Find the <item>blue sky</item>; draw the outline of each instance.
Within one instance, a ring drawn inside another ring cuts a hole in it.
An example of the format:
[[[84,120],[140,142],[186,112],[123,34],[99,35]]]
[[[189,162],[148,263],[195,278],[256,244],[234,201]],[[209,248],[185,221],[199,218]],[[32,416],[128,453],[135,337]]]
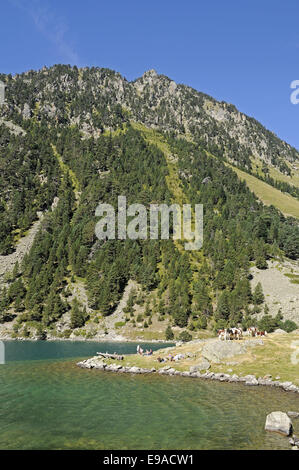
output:
[[[299,149],[299,106],[290,103],[290,82],[299,79],[299,0],[225,0],[152,0],[148,1],[122,0],[7,0],[1,3],[0,58],[0,72],[5,73],[15,73],[60,63],[107,67],[117,70],[129,80],[135,79],[145,71],[152,68],[178,82],[189,85],[214,97],[234,104],[243,112],[254,117],[279,136]]]

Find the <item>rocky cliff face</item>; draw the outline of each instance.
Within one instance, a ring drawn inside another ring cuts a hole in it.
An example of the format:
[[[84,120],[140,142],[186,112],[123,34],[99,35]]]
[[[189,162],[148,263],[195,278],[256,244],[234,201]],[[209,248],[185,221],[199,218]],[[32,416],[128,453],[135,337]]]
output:
[[[59,65],[49,68],[44,68],[38,72],[31,71],[14,77],[1,75],[0,79],[7,83],[7,105],[0,110],[3,116],[27,119],[33,116],[40,120],[43,116],[57,124],[78,126],[84,134],[98,136],[106,129],[113,129],[117,127],[117,117],[136,120],[150,127],[187,136],[192,135],[192,139],[208,148],[215,154],[221,155],[237,163],[249,168],[251,157],[258,158],[279,168],[285,160],[293,162],[299,159],[299,152],[267,130],[255,120],[238,111],[233,105],[218,101],[185,85],[177,84],[166,76],[159,75],[152,69],[133,82],[129,82],[119,74],[110,70],[101,68],[88,68],[78,69],[74,67]]]

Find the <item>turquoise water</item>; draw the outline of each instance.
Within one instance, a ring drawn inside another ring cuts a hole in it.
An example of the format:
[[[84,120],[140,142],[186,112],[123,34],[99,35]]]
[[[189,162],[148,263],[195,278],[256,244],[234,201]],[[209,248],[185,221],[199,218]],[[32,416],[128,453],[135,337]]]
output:
[[[250,388],[237,384],[225,384],[178,377],[136,376],[81,369],[75,365],[77,360],[93,355],[100,350],[123,353],[135,352],[136,344],[105,344],[77,342],[7,342],[6,347],[7,364],[0,366],[0,449],[272,449],[289,449],[288,438],[263,431],[266,414],[276,410],[299,410],[299,396],[266,388]],[[156,344],[152,348],[161,347]]]

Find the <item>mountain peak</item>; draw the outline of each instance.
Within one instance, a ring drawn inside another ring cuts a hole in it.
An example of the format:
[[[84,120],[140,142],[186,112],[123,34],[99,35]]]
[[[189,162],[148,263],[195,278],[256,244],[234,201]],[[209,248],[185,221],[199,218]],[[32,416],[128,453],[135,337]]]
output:
[[[151,69],[147,71],[142,75],[142,78],[148,78],[146,77],[156,78],[158,75],[157,71],[155,69]]]

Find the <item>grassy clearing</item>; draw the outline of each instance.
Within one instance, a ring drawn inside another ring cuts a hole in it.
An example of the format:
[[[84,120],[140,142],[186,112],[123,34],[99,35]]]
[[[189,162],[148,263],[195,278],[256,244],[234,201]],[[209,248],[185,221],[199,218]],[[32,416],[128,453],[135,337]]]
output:
[[[293,284],[299,284],[299,274],[297,274],[285,273],[284,275],[289,278],[290,282]]]
[[[254,192],[259,199],[266,205],[272,205],[281,211],[285,215],[294,217],[299,218],[299,201],[293,197],[289,195],[283,193],[275,188],[253,176],[237,168],[230,164],[228,164],[237,174],[240,179],[245,181],[250,190]]]
[[[78,201],[80,197],[80,187],[79,182],[74,172],[64,163],[62,158],[60,154],[58,152],[55,145],[51,144],[52,149],[53,153],[56,158],[63,173],[69,175],[72,182],[76,200]]]
[[[290,381],[299,386],[299,332],[294,332],[287,334],[270,334],[267,338],[263,338],[264,344],[249,349],[246,354],[236,356],[223,360],[220,364],[212,363],[209,371],[236,374],[242,376],[249,374],[253,374],[257,377],[263,377],[269,373],[274,381],[278,377],[280,382],[286,381]],[[186,343],[181,346],[158,350],[154,352],[152,356],[127,355],[122,363],[125,366],[133,366],[159,369],[168,365],[180,371],[189,371],[190,367],[197,364],[202,356],[201,352],[205,342],[200,343]],[[174,355],[180,353],[191,356],[177,362],[168,361],[161,364],[157,362],[157,357],[160,356],[166,358],[170,354]],[[296,351],[298,351],[297,358],[298,362],[296,365]]]
[[[296,279],[294,280],[298,279],[299,281],[299,274],[285,273],[284,275],[289,278],[292,279]]]
[[[273,379],[280,377],[279,381],[290,381],[299,386],[299,362],[296,364],[291,362],[291,356],[296,350],[296,343],[298,343],[297,348],[298,352],[297,359],[299,361],[299,333],[291,333],[289,334],[270,334],[264,341],[264,346],[259,346],[251,350],[245,355],[234,357],[233,361],[238,363],[234,366],[222,365],[215,366],[213,370],[218,371],[226,371],[230,368],[238,375],[255,374],[257,377],[271,374]]]
[[[285,182],[295,186],[299,188],[299,169],[294,169],[291,165],[290,163],[286,162],[291,170],[292,171],[292,175],[290,176],[282,173],[277,169],[271,166],[268,166],[270,176],[277,181]],[[263,171],[262,173],[263,162],[253,158],[251,159],[253,171],[258,173],[260,176],[264,176]]]
[[[189,204],[190,202],[184,192],[182,186],[179,175],[176,156],[171,151],[170,147],[164,139],[163,136],[156,131],[136,122],[132,121],[131,122],[132,127],[141,132],[149,144],[156,146],[165,156],[167,162],[168,174],[166,177],[166,182],[169,190],[172,195],[172,202],[181,206],[184,204]],[[203,260],[202,252],[197,250],[195,251],[189,251],[189,255],[191,259],[191,268],[194,273],[198,271]],[[174,244],[181,253],[186,253],[184,246],[185,240],[174,240]]]

